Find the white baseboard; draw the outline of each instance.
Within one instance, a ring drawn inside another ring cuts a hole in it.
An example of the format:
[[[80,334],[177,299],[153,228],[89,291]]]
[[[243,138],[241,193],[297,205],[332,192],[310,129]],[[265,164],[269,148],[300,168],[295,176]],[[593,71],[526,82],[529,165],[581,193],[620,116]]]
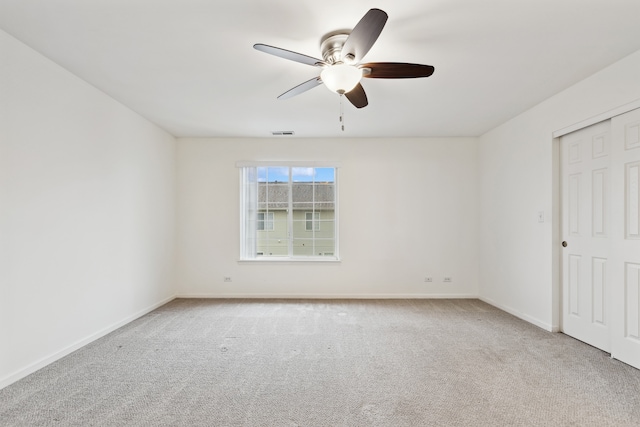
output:
[[[178,294],[175,298],[214,299],[238,299],[242,298],[251,299],[253,298],[258,299],[478,299],[543,329],[552,332],[559,332],[560,328],[548,324],[509,307],[501,305],[490,299],[481,297],[475,294],[276,294],[270,293],[268,294]]]
[[[540,320],[525,314],[519,311],[507,306],[505,306],[494,301],[489,298],[479,297],[480,300],[512,315],[530,323],[547,331],[552,332],[559,332],[559,327],[551,325],[545,322],[540,321]]]
[[[1,389],[25,377],[50,364],[117,329],[135,320],[175,299],[174,295],[142,310],[119,321],[66,347],[23,368],[4,378],[0,379],[0,389]]]
[[[256,299],[478,299],[478,295],[472,294],[279,294],[270,293],[266,294],[178,294],[175,298],[182,298],[186,299],[190,298],[199,299],[239,299],[237,298]]]

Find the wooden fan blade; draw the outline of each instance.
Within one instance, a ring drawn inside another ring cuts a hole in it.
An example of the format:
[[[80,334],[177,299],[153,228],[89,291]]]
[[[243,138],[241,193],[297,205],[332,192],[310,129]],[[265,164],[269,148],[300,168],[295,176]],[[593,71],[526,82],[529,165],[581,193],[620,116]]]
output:
[[[382,78],[393,79],[412,78],[429,77],[434,73],[435,69],[433,66],[420,64],[402,63],[377,62],[373,63],[360,64],[359,68],[366,69],[370,69],[370,72],[363,72],[363,77],[372,78]]]
[[[293,61],[309,65],[316,66],[322,66],[326,65],[325,62],[319,59],[315,58],[295,52],[280,48],[259,43],[252,46],[257,50],[276,56]]]
[[[350,102],[357,108],[362,108],[367,106],[368,102],[366,94],[361,84],[359,82],[356,87],[349,92],[345,93],[345,95]]]
[[[278,99],[287,99],[300,94],[313,88],[323,83],[320,77],[315,77],[305,82],[300,84],[278,96]]]
[[[379,36],[386,23],[388,16],[385,12],[379,9],[370,9],[363,17],[353,29],[345,42],[341,52],[342,60],[348,62],[359,62],[367,53],[371,48]]]

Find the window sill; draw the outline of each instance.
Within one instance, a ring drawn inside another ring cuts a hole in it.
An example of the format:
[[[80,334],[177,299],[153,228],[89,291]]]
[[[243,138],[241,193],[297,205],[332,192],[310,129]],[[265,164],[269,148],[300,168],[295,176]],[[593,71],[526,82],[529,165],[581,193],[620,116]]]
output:
[[[239,259],[237,263],[308,263],[312,264],[321,263],[341,263],[340,258],[320,257],[297,258],[281,257],[261,257],[263,258],[247,259]]]

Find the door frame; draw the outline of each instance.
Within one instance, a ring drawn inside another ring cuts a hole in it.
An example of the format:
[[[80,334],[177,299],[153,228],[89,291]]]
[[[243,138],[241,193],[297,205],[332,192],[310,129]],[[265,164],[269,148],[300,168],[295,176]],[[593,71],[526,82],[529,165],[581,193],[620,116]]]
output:
[[[552,332],[562,332],[563,321],[562,316],[562,254],[561,248],[562,236],[562,218],[561,160],[560,140],[562,136],[623,114],[636,109],[640,108],[640,99],[604,112],[553,132],[551,141],[552,147],[552,246],[551,250],[552,262]]]

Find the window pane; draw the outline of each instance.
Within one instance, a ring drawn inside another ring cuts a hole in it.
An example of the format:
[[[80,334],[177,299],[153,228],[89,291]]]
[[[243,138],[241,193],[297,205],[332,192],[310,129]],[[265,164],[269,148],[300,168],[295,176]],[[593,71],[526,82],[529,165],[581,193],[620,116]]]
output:
[[[285,209],[288,207],[289,197],[289,187],[288,183],[264,183],[260,182],[258,190],[258,210],[268,210]]]
[[[258,168],[258,178],[259,182],[282,183],[289,183],[289,167],[268,167],[266,168]],[[263,171],[263,175],[261,175],[260,169],[264,170]]]
[[[335,168],[315,168],[315,182],[320,183],[318,182],[331,183],[335,183]]]
[[[334,256],[335,248],[335,239],[293,239],[293,256]]]
[[[265,230],[270,230],[270,231],[274,230],[274,212],[267,212],[267,214],[265,222]]]
[[[314,175],[315,169],[310,167],[293,167],[292,170],[292,180],[295,184],[295,182],[314,182]]]
[[[317,211],[313,213],[309,212],[294,211],[293,220],[293,226],[294,233],[297,231],[315,231],[317,237],[319,232],[330,232],[330,236],[320,236],[323,237],[333,237],[333,228],[335,214],[333,210],[324,210],[322,211]],[[298,236],[303,236],[305,233],[299,233]]]
[[[305,230],[308,231],[318,231],[319,229],[320,212],[306,212],[305,215]]]
[[[288,256],[288,242],[275,239],[265,238],[259,238],[257,242],[256,248],[258,253],[262,253],[264,257],[265,256]]]
[[[256,230],[263,230],[265,229],[264,218],[264,214],[262,213],[258,213],[257,216],[257,221]]]
[[[267,172],[268,168],[264,167],[258,167],[256,168],[257,174],[257,181],[260,182],[266,182],[267,180]]]
[[[335,187],[334,183],[316,183],[315,185],[313,198],[315,203],[320,203],[320,206],[316,205],[318,207],[324,208],[329,207],[333,207],[333,203],[335,200]]]
[[[334,211],[322,211],[320,219],[317,222],[317,229],[315,233],[316,238],[335,238],[335,228]]]
[[[316,239],[315,244],[315,255],[320,256],[334,256],[335,250],[335,241],[332,237],[331,239]]]
[[[293,256],[314,256],[314,243],[313,239],[293,239]]]
[[[257,214],[256,229],[259,231],[270,231],[274,230],[274,212],[258,212]]]
[[[294,182],[292,188],[292,195],[293,209],[295,210],[304,209],[308,210],[313,209],[314,195],[313,191],[314,187],[314,183],[308,183]]]
[[[272,224],[273,224],[271,236],[269,237],[276,239],[287,239],[288,233],[288,219],[286,211],[281,210],[273,212],[273,217]]]

